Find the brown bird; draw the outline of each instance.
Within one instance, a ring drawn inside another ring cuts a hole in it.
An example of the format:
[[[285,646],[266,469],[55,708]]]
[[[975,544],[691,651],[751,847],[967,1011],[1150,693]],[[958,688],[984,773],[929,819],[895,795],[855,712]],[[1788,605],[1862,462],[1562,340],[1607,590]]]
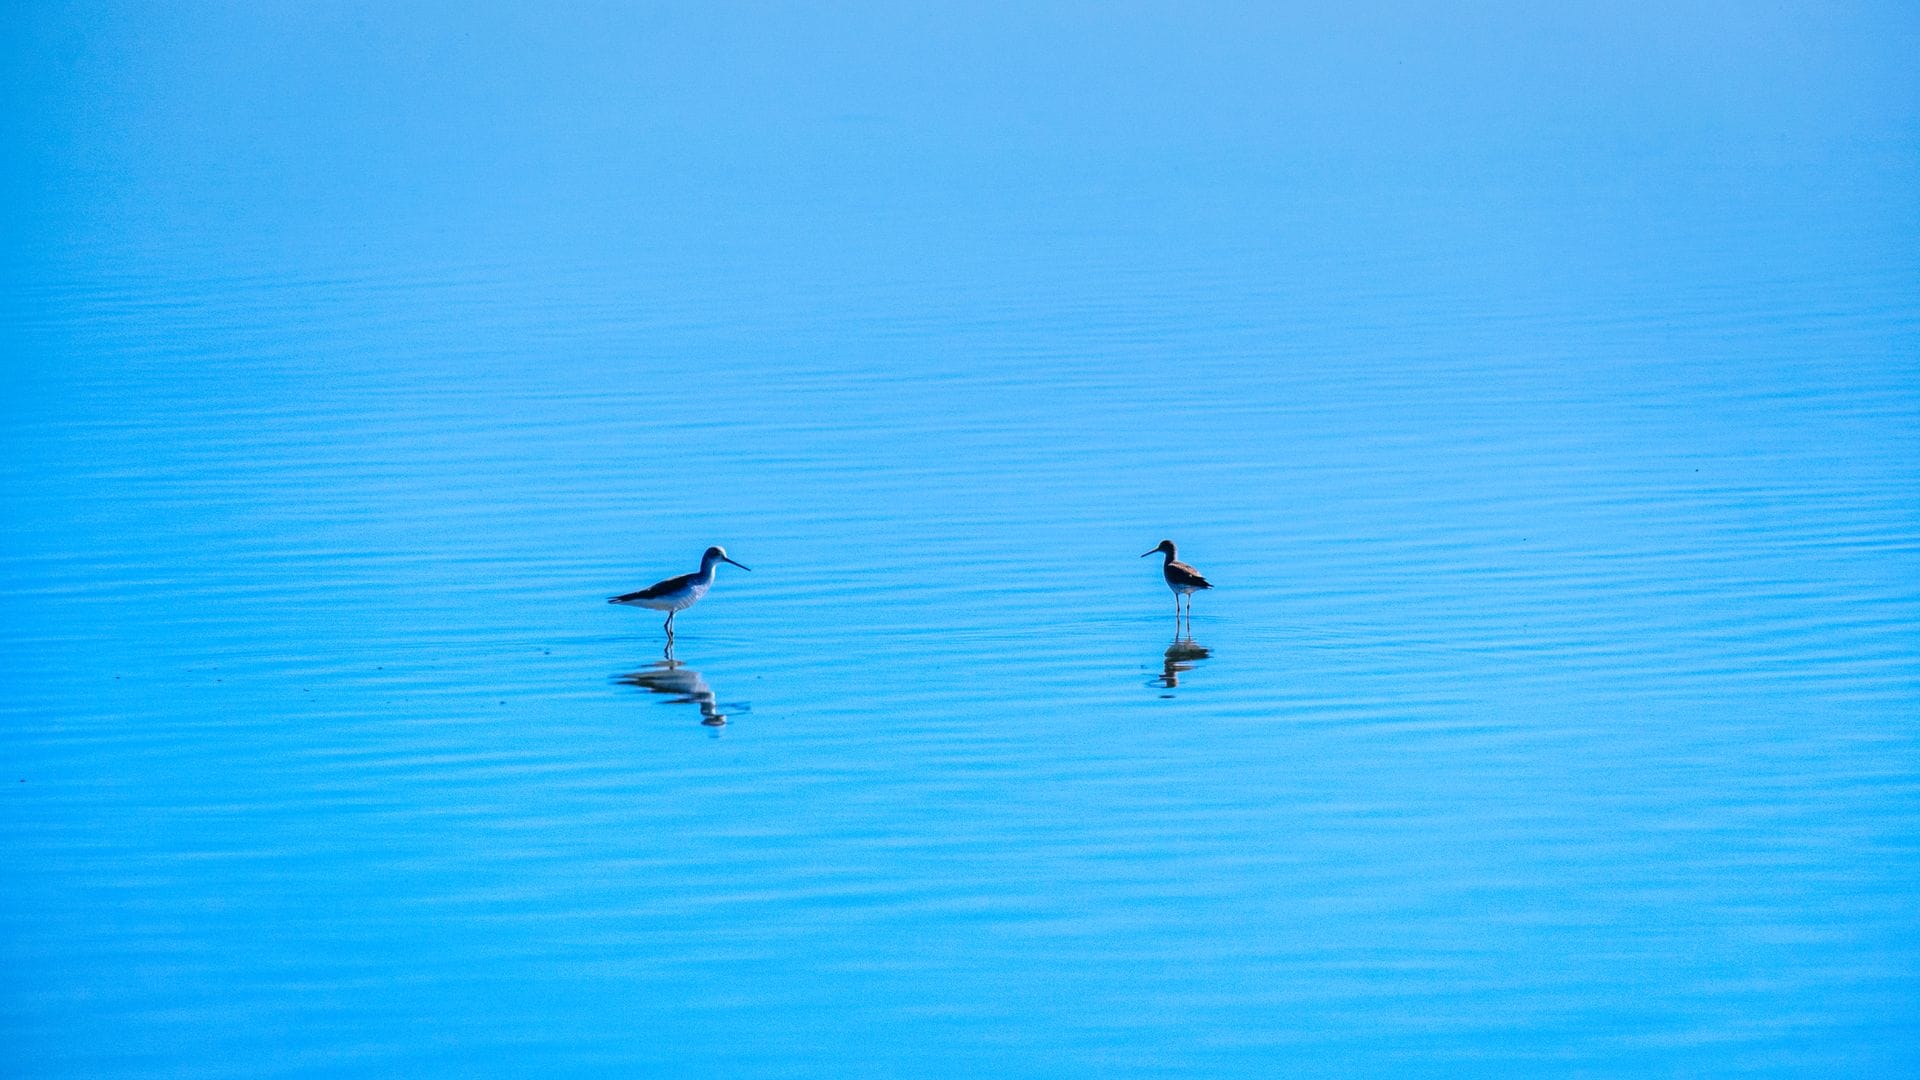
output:
[[[1176,545],[1170,540],[1162,540],[1155,548],[1143,554],[1143,558],[1156,553],[1164,553],[1163,576],[1176,598],[1176,621],[1180,618],[1182,597],[1186,597],[1187,618],[1190,622],[1191,604],[1191,593],[1214,587],[1194,567],[1178,561]]]

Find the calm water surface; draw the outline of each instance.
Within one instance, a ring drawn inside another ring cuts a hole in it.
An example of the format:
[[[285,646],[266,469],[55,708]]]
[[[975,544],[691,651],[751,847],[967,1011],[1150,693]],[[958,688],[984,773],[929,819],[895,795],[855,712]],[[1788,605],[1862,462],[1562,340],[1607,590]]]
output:
[[[1687,15],[1455,28],[1479,53],[1358,25],[1106,30],[1089,43],[1061,18],[987,30],[809,19],[759,35],[751,18],[680,14],[606,28],[582,14],[527,45],[502,14],[413,81],[432,22],[294,27],[202,13],[139,37],[50,14],[8,56],[35,109],[17,126],[8,272],[0,603],[5,1072],[16,1075],[651,1072],[680,1075],[1915,1074],[1920,1027],[1920,217],[1911,12],[1796,37],[1794,21],[1735,34],[1733,59]],[[670,664],[657,617],[603,599],[693,568],[712,542],[745,562],[681,619]],[[1214,582],[1182,638],[1148,548],[1169,535]],[[1160,97],[1107,70],[1120,59],[1173,80]],[[665,76],[615,59],[665,40]],[[471,65],[578,84],[486,80]],[[270,102],[225,96],[271,78]]]

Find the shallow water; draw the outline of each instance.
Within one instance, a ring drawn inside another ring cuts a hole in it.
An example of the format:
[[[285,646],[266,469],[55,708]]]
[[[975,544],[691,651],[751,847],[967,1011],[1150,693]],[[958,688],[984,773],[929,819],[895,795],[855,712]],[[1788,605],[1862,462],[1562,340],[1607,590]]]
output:
[[[1441,27],[1478,51],[1367,23],[1086,30],[1065,14],[989,26],[796,17],[762,35],[746,17],[680,13],[610,28],[577,11],[543,37],[489,14],[450,58],[408,51],[440,31],[401,14],[291,29],[232,14],[102,31],[48,14],[8,54],[36,109],[17,122],[5,329],[7,534],[0,548],[6,1071],[33,1075],[659,1071],[677,1074],[1906,1073],[1920,1032],[1920,736],[1920,190],[1908,13],[1859,11],[1807,40],[1793,21],[1710,38],[1695,14]],[[659,618],[603,599],[691,569],[711,542],[737,556],[663,656]],[[1148,548],[1168,535],[1214,582],[1182,639]],[[1141,66],[1178,75],[1162,97],[1134,87]],[[269,79],[266,102],[222,95]]]

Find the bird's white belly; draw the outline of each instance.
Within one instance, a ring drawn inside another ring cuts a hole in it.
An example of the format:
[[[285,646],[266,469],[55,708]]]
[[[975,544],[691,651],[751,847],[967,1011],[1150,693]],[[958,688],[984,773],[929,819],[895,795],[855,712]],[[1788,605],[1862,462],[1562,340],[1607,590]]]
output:
[[[1178,595],[1189,595],[1198,590],[1197,586],[1178,584],[1169,582],[1169,588]]]

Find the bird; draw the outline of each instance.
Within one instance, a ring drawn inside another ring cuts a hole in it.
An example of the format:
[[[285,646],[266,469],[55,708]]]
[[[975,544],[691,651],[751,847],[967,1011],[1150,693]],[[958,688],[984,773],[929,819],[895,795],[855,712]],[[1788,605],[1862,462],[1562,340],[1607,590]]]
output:
[[[1176,598],[1176,621],[1180,619],[1181,597],[1187,597],[1187,613],[1190,621],[1191,603],[1191,594],[1196,591],[1214,588],[1194,567],[1177,560],[1177,548],[1172,540],[1162,540],[1156,547],[1140,556],[1144,558],[1157,553],[1164,553],[1163,576]]]
[[[718,562],[726,562],[746,570],[751,569],[730,558],[721,546],[711,546],[703,554],[699,571],[666,579],[641,590],[609,598],[607,603],[640,607],[669,612],[664,626],[667,636],[667,651],[671,654],[674,637],[674,619],[677,613],[695,604],[707,593],[714,581]]]

